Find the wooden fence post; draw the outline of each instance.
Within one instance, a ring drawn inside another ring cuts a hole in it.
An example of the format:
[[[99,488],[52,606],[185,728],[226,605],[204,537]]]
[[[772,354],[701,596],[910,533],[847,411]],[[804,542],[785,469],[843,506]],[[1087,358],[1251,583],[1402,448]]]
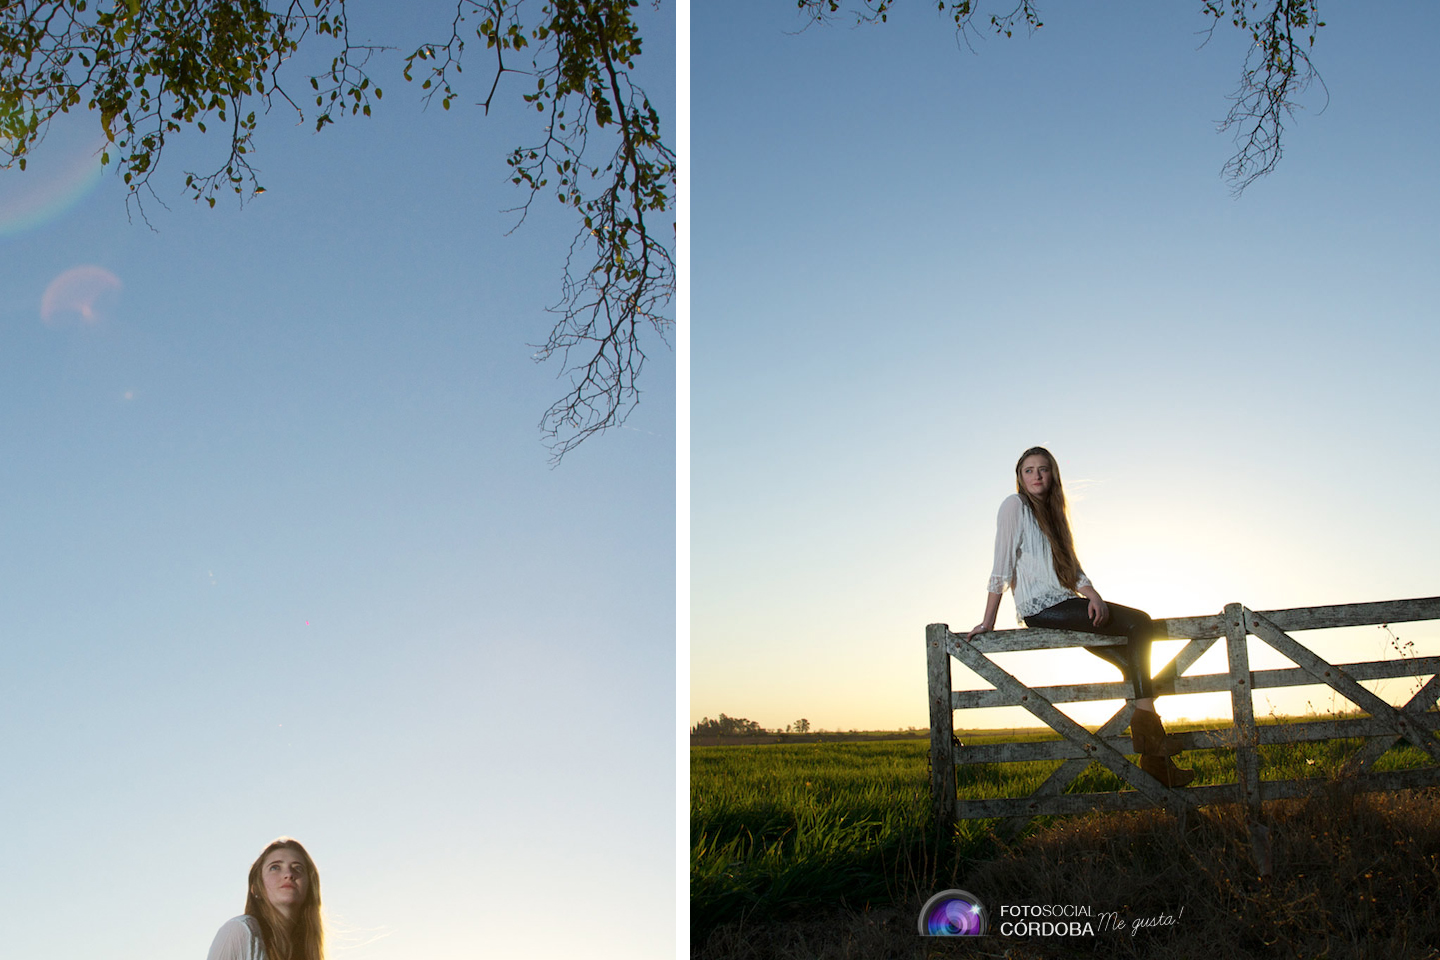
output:
[[[1257,749],[1258,737],[1254,717],[1251,673],[1248,662],[1247,635],[1243,606],[1238,603],[1226,604],[1224,609],[1232,704],[1232,715],[1238,741],[1236,745],[1236,758],[1238,798],[1252,818],[1258,817],[1261,807]]]
[[[954,822],[957,810],[953,732],[952,687],[950,659],[945,642],[949,632],[948,624],[929,624],[926,629],[926,641],[930,711],[930,759],[933,814],[937,825],[948,825]]]
[[[1232,703],[1232,715],[1237,737],[1236,750],[1236,771],[1239,799],[1244,806],[1252,844],[1252,850],[1260,875],[1269,875],[1271,867],[1269,832],[1261,820],[1262,802],[1259,779],[1258,734],[1254,716],[1253,695],[1253,675],[1249,668],[1247,642],[1248,628],[1243,604],[1231,603],[1224,608]]]

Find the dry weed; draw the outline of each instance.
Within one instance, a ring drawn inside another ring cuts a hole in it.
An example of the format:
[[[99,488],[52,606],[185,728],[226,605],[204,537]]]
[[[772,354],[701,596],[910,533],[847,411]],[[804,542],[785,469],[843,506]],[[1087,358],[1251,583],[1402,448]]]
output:
[[[1185,823],[1161,811],[1068,818],[1023,840],[1006,853],[979,865],[958,865],[955,884],[978,895],[991,910],[991,936],[972,940],[923,938],[915,934],[915,916],[933,889],[894,889],[895,903],[862,909],[814,908],[789,920],[750,924],[743,919],[720,926],[692,948],[692,960],[867,960],[891,958],[990,957],[1018,960],[1077,957],[1227,960],[1256,957],[1411,960],[1440,959],[1440,790],[1356,795],[1340,781],[1319,797],[1267,805],[1264,815],[1272,838],[1273,875],[1259,877],[1251,853],[1249,827],[1238,807],[1215,807],[1190,813]],[[996,911],[1001,904],[1071,904],[1092,906],[1096,914],[1113,911],[1124,921],[1167,915],[1176,917],[1174,925],[1100,932],[1090,937],[1020,937],[999,935]],[[924,872],[945,883],[947,872],[930,863]]]

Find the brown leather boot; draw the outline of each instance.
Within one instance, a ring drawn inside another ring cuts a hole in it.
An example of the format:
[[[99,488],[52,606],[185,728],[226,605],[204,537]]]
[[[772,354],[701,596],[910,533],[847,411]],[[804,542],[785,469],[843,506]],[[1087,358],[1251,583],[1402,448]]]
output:
[[[1160,718],[1154,711],[1137,709],[1132,714],[1130,725],[1133,747],[1136,753],[1143,755],[1166,757],[1181,753],[1183,748],[1178,738],[1167,736]]]
[[[1194,779],[1195,775],[1194,771],[1176,767],[1167,756],[1142,755],[1140,759],[1140,768],[1167,787],[1183,787]]]

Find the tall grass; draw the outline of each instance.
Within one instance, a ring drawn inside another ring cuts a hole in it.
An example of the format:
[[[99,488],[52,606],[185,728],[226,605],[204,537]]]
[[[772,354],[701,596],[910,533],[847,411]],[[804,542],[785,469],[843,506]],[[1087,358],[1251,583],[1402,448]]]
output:
[[[923,830],[929,805],[925,743],[815,744],[790,746],[693,748],[691,752],[691,922],[697,935],[718,923],[744,915],[770,915],[783,908],[824,902],[860,903],[888,896],[886,865],[904,854]]]
[[[721,924],[791,917],[825,904],[861,911],[877,905],[903,903],[956,882],[984,863],[1000,858],[1008,841],[993,834],[994,821],[961,821],[953,832],[938,836],[929,824],[928,744],[921,741],[691,748],[691,941],[700,943]],[[1262,780],[1333,777],[1359,742],[1348,740],[1260,747]],[[957,785],[962,798],[1023,796],[1037,788],[1059,762],[967,765],[957,769]],[[1180,763],[1197,771],[1196,784],[1235,782],[1234,753],[1229,749],[1185,753]],[[1100,792],[1130,788],[1108,770],[1093,764],[1066,792]],[[1420,750],[1397,748],[1381,759],[1379,770],[1421,765],[1428,761]],[[1030,832],[1045,831],[1050,818],[1040,818]]]

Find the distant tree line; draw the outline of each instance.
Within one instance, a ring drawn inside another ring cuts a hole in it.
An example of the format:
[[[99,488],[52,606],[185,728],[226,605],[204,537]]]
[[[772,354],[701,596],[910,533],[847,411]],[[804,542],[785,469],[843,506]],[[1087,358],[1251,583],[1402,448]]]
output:
[[[721,713],[718,719],[704,718],[689,729],[692,735],[713,736],[739,736],[764,734],[769,732],[757,722],[742,718],[733,718]],[[806,719],[801,719],[786,726],[784,733],[809,733],[811,723]]]
[[[736,737],[762,735],[805,734],[813,732],[819,734],[844,734],[857,735],[863,732],[853,728],[843,732],[840,728],[828,732],[825,728],[814,729],[809,720],[803,718],[786,725],[783,730],[778,727],[772,730],[763,727],[757,722],[743,718],[734,718],[721,713],[718,719],[704,718],[690,728],[690,734],[696,736],[725,737]],[[928,735],[930,729],[917,727],[912,725],[893,732],[913,736]],[[863,731],[870,734],[885,733],[882,731]]]
[[[715,736],[739,736],[755,734],[762,734],[766,732],[757,722],[742,718],[733,718],[721,713],[718,719],[704,718],[691,728],[691,734]]]

